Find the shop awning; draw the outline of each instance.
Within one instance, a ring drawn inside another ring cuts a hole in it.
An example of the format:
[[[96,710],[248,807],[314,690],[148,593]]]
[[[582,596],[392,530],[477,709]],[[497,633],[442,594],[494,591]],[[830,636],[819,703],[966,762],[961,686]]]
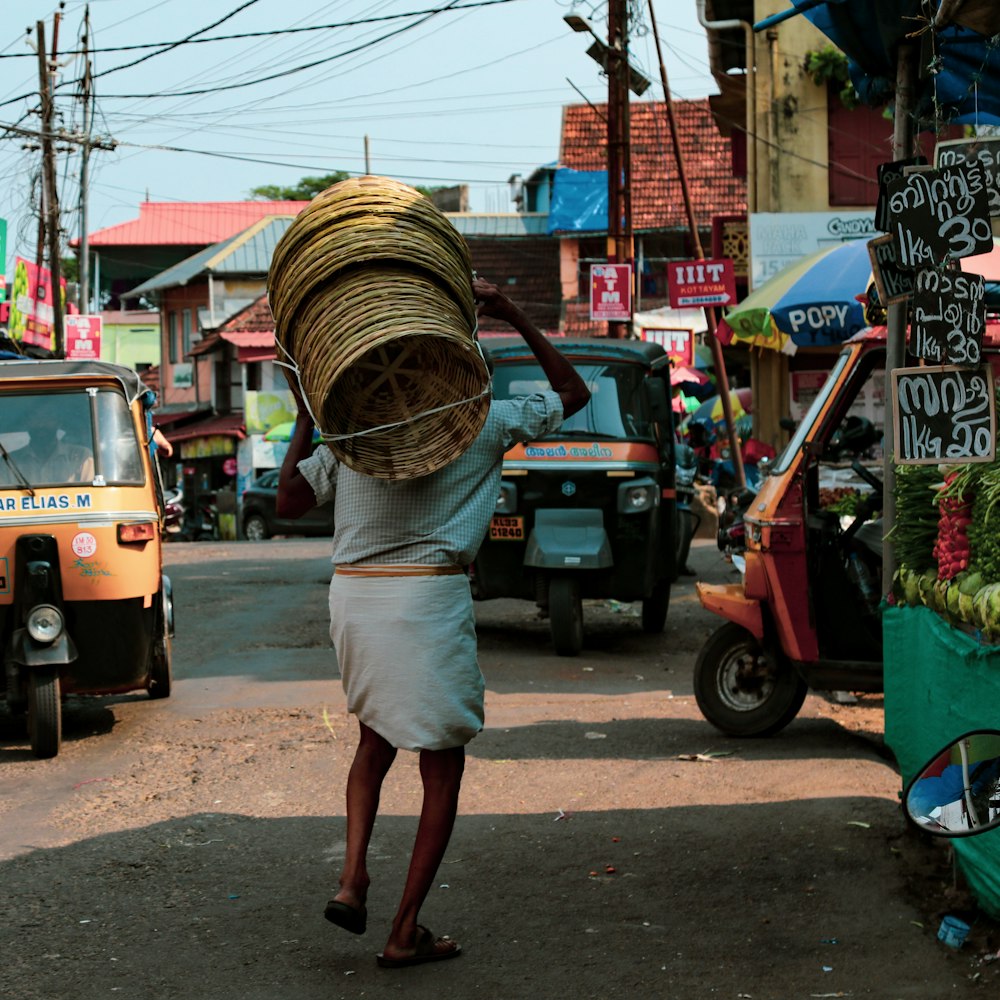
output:
[[[246,437],[243,413],[239,412],[215,416],[173,429],[165,428],[164,435],[173,444],[205,437],[228,436],[241,440]]]
[[[206,355],[222,348],[226,342],[237,348],[237,360],[241,363],[276,359],[276,351],[273,331],[217,331],[208,335],[188,353],[188,357],[196,357]]]

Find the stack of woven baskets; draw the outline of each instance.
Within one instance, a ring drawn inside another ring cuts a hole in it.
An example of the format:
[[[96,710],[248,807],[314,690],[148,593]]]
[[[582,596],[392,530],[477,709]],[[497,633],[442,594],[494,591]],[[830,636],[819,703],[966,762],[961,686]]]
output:
[[[268,281],[269,304],[274,318],[279,360],[291,361],[299,368],[301,388],[327,444],[342,462],[360,472],[385,479],[411,478],[431,473],[460,455],[478,434],[487,415],[489,374],[474,339],[476,322],[469,251],[461,235],[431,201],[412,188],[386,177],[367,176],[338,183],[315,197],[284,234],[274,251]]]

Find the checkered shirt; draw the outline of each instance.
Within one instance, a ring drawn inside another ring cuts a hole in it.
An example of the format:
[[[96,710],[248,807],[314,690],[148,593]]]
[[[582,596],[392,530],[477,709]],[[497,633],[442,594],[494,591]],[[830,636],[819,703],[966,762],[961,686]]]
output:
[[[454,461],[429,475],[406,480],[387,480],[366,476],[340,464],[327,447],[322,446],[297,466],[312,487],[318,504],[335,499],[335,530],[333,542],[334,564],[375,563],[465,566],[472,561],[486,533],[499,496],[503,455],[513,443],[533,440],[555,430],[564,419],[561,399],[553,390],[514,399],[493,401],[482,431],[468,449]]]

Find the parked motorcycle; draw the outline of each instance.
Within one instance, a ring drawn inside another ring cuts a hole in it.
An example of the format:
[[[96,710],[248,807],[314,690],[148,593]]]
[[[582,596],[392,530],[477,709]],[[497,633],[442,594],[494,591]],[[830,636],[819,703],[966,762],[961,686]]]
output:
[[[676,565],[679,573],[686,575],[695,575],[687,564],[691,544],[701,522],[701,517],[693,508],[695,489],[695,481],[698,470],[698,458],[693,448],[686,444],[676,444],[675,449],[675,472],[676,506],[678,522],[677,537],[677,554]]]
[[[168,539],[175,540],[182,532],[184,516],[184,497],[183,490],[179,487],[164,491],[163,498],[164,509],[163,518],[164,530]]]
[[[203,499],[197,499],[186,506],[181,535],[184,539],[191,541],[210,541],[218,538],[217,525],[217,516],[214,505]]]

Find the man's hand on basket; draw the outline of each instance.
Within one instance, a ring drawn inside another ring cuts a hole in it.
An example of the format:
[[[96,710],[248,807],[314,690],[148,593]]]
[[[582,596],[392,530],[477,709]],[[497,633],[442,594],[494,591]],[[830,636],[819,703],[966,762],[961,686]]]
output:
[[[490,317],[508,322],[516,326],[516,319],[520,311],[516,305],[494,284],[481,278],[475,278],[472,283],[472,287],[475,300],[478,304],[477,315]]]

